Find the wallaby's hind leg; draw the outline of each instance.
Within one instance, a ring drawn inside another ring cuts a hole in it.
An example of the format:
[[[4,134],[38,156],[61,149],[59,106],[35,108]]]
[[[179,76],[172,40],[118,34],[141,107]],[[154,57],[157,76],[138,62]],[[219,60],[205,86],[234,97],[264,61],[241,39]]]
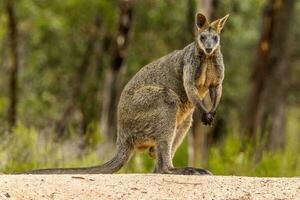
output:
[[[194,175],[198,175],[203,174],[196,169],[194,169],[189,167],[183,168],[174,168],[173,164],[172,163],[172,147],[174,139],[176,135],[176,112],[171,112],[175,110],[168,108],[170,109],[166,110],[162,108],[160,113],[158,117],[157,115],[155,119],[158,122],[167,119],[169,120],[164,122],[166,123],[160,123],[164,125],[159,127],[161,128],[156,130],[156,142],[157,154],[155,171],[156,173],[171,174],[179,174]]]
[[[172,163],[171,152],[171,144],[170,142],[166,140],[167,141],[160,141],[157,145],[157,161],[155,171],[156,173],[171,174],[177,174],[192,175],[196,175],[207,174],[205,173],[201,173],[203,172],[190,167],[180,168],[174,168]]]
[[[154,173],[172,174],[176,174],[193,175],[203,175],[212,174],[208,171],[203,169],[199,169],[190,167],[180,168],[174,168],[172,162],[172,148],[170,140],[167,140],[163,141],[159,141],[157,144],[157,159]]]
[[[190,167],[180,168],[174,168],[172,163],[172,159],[174,156],[177,149],[180,145],[182,141],[189,129],[191,125],[192,121],[192,115],[191,115],[175,129],[170,128],[165,130],[168,131],[173,132],[173,134],[169,134],[165,133],[164,135],[173,135],[171,136],[175,139],[167,139],[165,140],[166,141],[158,140],[157,146],[152,146],[149,150],[150,157],[152,153],[152,155],[157,158],[157,162],[154,171],[154,173],[167,173],[174,174],[197,175],[209,175],[212,173],[204,169],[194,168]]]
[[[179,125],[176,130],[175,137],[172,146],[172,158],[173,158],[176,152],[176,151],[182,142],[191,126],[192,122],[192,115],[189,115],[186,120]],[[154,146],[153,146],[149,148],[149,156],[153,158],[156,158],[157,156],[157,148]]]
[[[176,151],[182,142],[191,126],[192,122],[192,113],[191,115],[187,117],[188,118],[177,127],[175,137],[172,146],[172,158],[173,158],[176,152]],[[157,148],[154,146],[153,146],[149,148],[149,156],[153,158],[156,158],[157,154]]]
[[[176,152],[176,151],[182,142],[191,126],[192,122],[192,114],[191,114],[179,125],[178,126],[176,130],[176,134],[172,145],[172,158],[173,158]]]
[[[191,125],[192,121],[192,115],[191,115],[187,117],[187,119],[178,126],[175,133],[175,137],[172,145],[171,152],[172,157],[173,159],[176,152],[176,151],[182,142]],[[155,159],[156,159],[157,155],[157,150],[156,146],[153,146],[149,148],[149,156]],[[154,170],[154,173],[158,172],[157,171],[157,165]]]
[[[172,147],[172,156],[173,158],[176,152],[176,151],[182,142],[184,138],[189,130],[192,124],[192,118],[193,114],[191,114],[177,127],[176,134]],[[213,175],[212,174],[212,173],[207,170],[199,168],[195,168],[189,167],[192,168],[192,169],[197,171],[201,174]]]

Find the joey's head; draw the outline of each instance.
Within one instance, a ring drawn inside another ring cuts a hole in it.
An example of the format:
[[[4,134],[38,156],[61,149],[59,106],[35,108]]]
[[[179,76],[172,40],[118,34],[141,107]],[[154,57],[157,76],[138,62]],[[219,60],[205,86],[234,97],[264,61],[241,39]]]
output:
[[[196,25],[197,29],[196,36],[196,42],[198,46],[206,55],[210,55],[219,47],[220,43],[220,34],[225,24],[225,23],[229,16],[228,14],[222,18],[216,20],[211,23],[209,22],[208,21],[204,15],[200,13],[199,12],[196,16]]]

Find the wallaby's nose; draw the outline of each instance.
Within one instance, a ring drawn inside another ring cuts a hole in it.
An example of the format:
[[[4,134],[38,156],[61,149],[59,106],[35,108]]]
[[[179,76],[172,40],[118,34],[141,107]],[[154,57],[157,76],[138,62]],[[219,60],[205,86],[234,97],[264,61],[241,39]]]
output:
[[[212,52],[212,48],[206,48],[206,52],[209,53],[211,53]]]

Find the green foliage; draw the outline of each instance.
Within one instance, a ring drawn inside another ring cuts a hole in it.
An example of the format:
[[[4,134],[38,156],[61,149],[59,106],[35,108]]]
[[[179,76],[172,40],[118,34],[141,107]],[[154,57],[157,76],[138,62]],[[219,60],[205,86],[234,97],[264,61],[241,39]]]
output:
[[[1,162],[7,162],[0,165],[4,168],[0,171],[7,171],[15,169],[20,169],[20,170],[33,168],[37,166],[37,162],[39,149],[37,143],[38,136],[36,131],[32,128],[28,128],[28,129],[21,125],[19,125],[13,130],[13,134],[9,135],[8,139],[6,139],[5,143],[2,143],[1,148],[1,153],[2,157]]]
[[[250,151],[247,147],[247,149],[243,151],[241,151],[241,141],[239,138],[229,135],[224,141],[223,145],[218,145],[218,147],[212,147],[210,150],[209,158],[208,163],[208,167],[213,173],[218,174],[239,174],[241,175],[246,172],[250,172],[251,174],[250,159],[251,159],[250,155]]]
[[[95,150],[96,147],[102,144],[103,140],[98,137],[96,124],[91,124],[89,129],[88,138],[94,138],[94,140],[88,140],[92,143],[86,147],[84,151],[80,150],[82,142],[79,137],[74,136],[64,143],[55,143],[53,137],[46,137],[40,136],[34,128],[27,128],[23,125],[19,124],[8,137],[4,137],[0,146],[0,161],[1,166],[0,171],[8,173],[16,172],[20,172],[36,168],[63,167],[79,167],[97,165],[110,158],[106,155],[100,159]],[[223,142],[214,146],[209,149],[209,157],[206,168],[210,170],[217,175],[236,175],[259,176],[299,176],[300,168],[300,159],[298,147],[288,143],[286,148],[282,151],[274,152],[263,151],[260,160],[255,159],[257,155],[255,149],[249,145],[243,148],[240,136],[235,133],[227,135]],[[137,153],[132,159],[119,173],[127,172],[146,173],[152,172],[154,168],[154,161],[148,156],[147,152],[142,153]],[[188,165],[188,152],[187,154],[188,144],[186,139],[176,154],[174,160],[174,166],[183,167]],[[294,135],[290,135],[288,141],[294,137]],[[104,148],[104,152],[111,148]],[[110,157],[113,152],[109,151]]]
[[[103,138],[102,135],[99,134],[100,131],[99,126],[99,122],[93,122],[88,125],[85,135],[84,133],[84,144],[90,148],[94,149],[96,148],[98,144],[103,142]]]
[[[286,145],[284,149],[273,152],[267,151],[261,151],[248,144],[245,148],[242,143],[241,135],[236,132],[233,132],[227,135],[223,142],[210,148],[209,158],[207,167],[214,173],[218,175],[236,175],[259,176],[299,176],[300,168],[300,164],[299,145],[294,142],[299,140],[299,134],[296,132],[289,132],[286,139],[287,139]],[[290,113],[290,117],[287,119],[295,120],[300,113]]]
[[[93,131],[94,125],[90,126],[88,135],[95,139],[90,146],[85,148],[84,151],[80,149],[82,142],[79,137],[73,137],[68,140],[68,142],[61,143],[55,142],[54,137],[47,137],[39,135],[37,131],[33,128],[28,128],[19,123],[18,126],[6,137],[2,136],[2,142],[0,144],[0,171],[8,173],[16,172],[20,172],[32,169],[52,167],[64,167],[87,166],[99,164],[99,158],[95,150],[95,146],[99,144],[101,140]]]
[[[139,153],[136,153],[127,165],[122,169],[121,169],[120,173],[149,173],[153,172],[155,163],[154,162],[146,152],[140,153],[142,152],[137,152]]]
[[[187,166],[188,160],[188,137],[186,137],[181,145],[178,149],[175,155],[173,160],[174,166],[180,167],[184,167]]]

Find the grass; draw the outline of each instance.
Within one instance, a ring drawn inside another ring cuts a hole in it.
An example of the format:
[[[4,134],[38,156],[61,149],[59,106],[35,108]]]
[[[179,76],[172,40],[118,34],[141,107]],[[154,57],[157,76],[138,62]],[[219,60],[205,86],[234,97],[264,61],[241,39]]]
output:
[[[78,167],[96,165],[110,158],[113,152],[108,148],[102,148],[105,142],[98,134],[98,127],[94,124],[91,125],[88,134],[88,138],[81,138],[73,134],[66,142],[60,143],[54,142],[53,137],[47,136],[54,134],[41,135],[33,128],[18,124],[11,134],[2,136],[0,146],[0,171],[6,173],[26,171],[35,168],[62,167]],[[293,110],[288,116],[286,148],[282,151],[272,152],[264,151],[259,161],[254,160],[255,149],[249,145],[241,150],[242,144],[239,132],[233,131],[227,135],[223,141],[209,148],[208,162],[205,167],[217,175],[234,175],[257,176],[300,176],[299,134],[297,130],[300,130],[300,125],[297,121],[300,116],[300,110]],[[136,172],[143,173],[152,171],[154,166],[154,162],[146,153],[137,153],[133,158],[120,172]],[[185,140],[176,154],[174,161],[174,166],[188,166],[188,142]],[[83,149],[81,147],[82,141],[88,142],[89,145]]]

